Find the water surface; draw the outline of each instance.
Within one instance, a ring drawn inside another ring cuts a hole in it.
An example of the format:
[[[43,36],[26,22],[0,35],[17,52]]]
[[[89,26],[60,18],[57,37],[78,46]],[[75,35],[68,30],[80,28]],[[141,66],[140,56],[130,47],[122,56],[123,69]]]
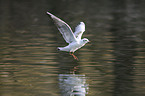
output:
[[[1,11],[0,20],[0,83],[0,96],[144,96],[145,94],[145,70],[145,50],[144,46],[145,38],[144,29],[145,31],[144,22],[145,18],[144,7],[145,1],[125,0],[110,0],[106,1],[98,0],[59,0],[53,1],[51,0],[35,1],[0,0],[0,13]],[[91,42],[79,50],[74,53],[80,59],[77,61],[66,52],[59,52],[56,48],[60,46],[65,46],[67,45],[51,19],[44,13],[48,10],[62,19],[67,22],[72,26],[72,30],[74,30],[75,26],[81,21],[85,22],[86,26],[86,30],[83,36],[88,38]]]

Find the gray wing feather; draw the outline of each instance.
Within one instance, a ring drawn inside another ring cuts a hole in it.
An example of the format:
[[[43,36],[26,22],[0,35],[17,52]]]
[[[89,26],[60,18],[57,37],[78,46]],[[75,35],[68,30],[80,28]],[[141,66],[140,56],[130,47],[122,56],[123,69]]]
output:
[[[79,23],[75,29],[75,32],[74,33],[75,37],[79,40],[81,40],[82,35],[85,30],[85,26],[84,22],[80,22],[80,25]]]
[[[48,16],[49,14],[50,16],[54,21],[54,22],[56,25],[58,29],[67,43],[75,42],[76,40],[76,38],[71,29],[69,25],[57,17],[52,14],[48,12],[47,11]]]

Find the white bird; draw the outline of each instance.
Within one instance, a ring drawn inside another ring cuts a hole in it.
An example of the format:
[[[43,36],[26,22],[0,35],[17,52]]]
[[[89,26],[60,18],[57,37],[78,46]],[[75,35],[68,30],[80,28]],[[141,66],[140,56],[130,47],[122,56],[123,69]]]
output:
[[[75,59],[79,60],[78,59],[74,54],[75,51],[82,47],[87,43],[90,41],[86,38],[81,39],[82,35],[85,30],[85,24],[82,22],[80,22],[80,25],[79,23],[75,29],[75,30],[74,34],[73,32],[69,25],[60,19],[49,12],[47,12],[48,16],[49,14],[51,18],[52,18],[58,29],[67,43],[69,43],[69,45],[64,47],[58,47],[58,50],[63,51],[69,52],[71,56],[72,55],[74,58]]]

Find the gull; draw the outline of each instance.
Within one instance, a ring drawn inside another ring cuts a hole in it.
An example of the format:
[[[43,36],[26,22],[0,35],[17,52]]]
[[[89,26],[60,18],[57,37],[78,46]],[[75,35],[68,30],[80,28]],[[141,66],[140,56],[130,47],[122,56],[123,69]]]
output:
[[[80,25],[79,23],[75,29],[75,30],[74,34],[70,26],[62,20],[57,17],[49,12],[46,13],[51,17],[58,29],[62,35],[64,39],[68,44],[67,46],[63,47],[58,47],[57,49],[61,51],[65,51],[70,53],[70,56],[71,54],[74,58],[74,59],[78,60],[78,59],[74,54],[74,52],[82,47],[87,43],[90,41],[86,38],[81,39],[82,35],[83,34],[85,30],[85,26],[84,22],[80,22]]]

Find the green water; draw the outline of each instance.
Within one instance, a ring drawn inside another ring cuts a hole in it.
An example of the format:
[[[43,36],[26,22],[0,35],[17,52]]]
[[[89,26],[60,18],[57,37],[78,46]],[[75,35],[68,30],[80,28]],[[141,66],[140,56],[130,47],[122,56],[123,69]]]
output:
[[[145,17],[145,1],[125,0],[107,0],[109,1],[101,0],[50,0],[36,1],[32,0],[28,1],[24,0],[0,0],[0,45],[0,96],[144,96],[145,94],[145,49],[145,21],[144,23]],[[77,24],[82,21],[86,23],[86,30],[83,36],[88,38],[91,42],[87,44],[82,48],[74,53],[79,59],[79,61],[74,60],[72,56],[65,52],[59,52],[56,48],[60,46],[65,46],[67,45],[51,19],[46,15],[46,11],[49,11],[65,21],[74,29]]]

